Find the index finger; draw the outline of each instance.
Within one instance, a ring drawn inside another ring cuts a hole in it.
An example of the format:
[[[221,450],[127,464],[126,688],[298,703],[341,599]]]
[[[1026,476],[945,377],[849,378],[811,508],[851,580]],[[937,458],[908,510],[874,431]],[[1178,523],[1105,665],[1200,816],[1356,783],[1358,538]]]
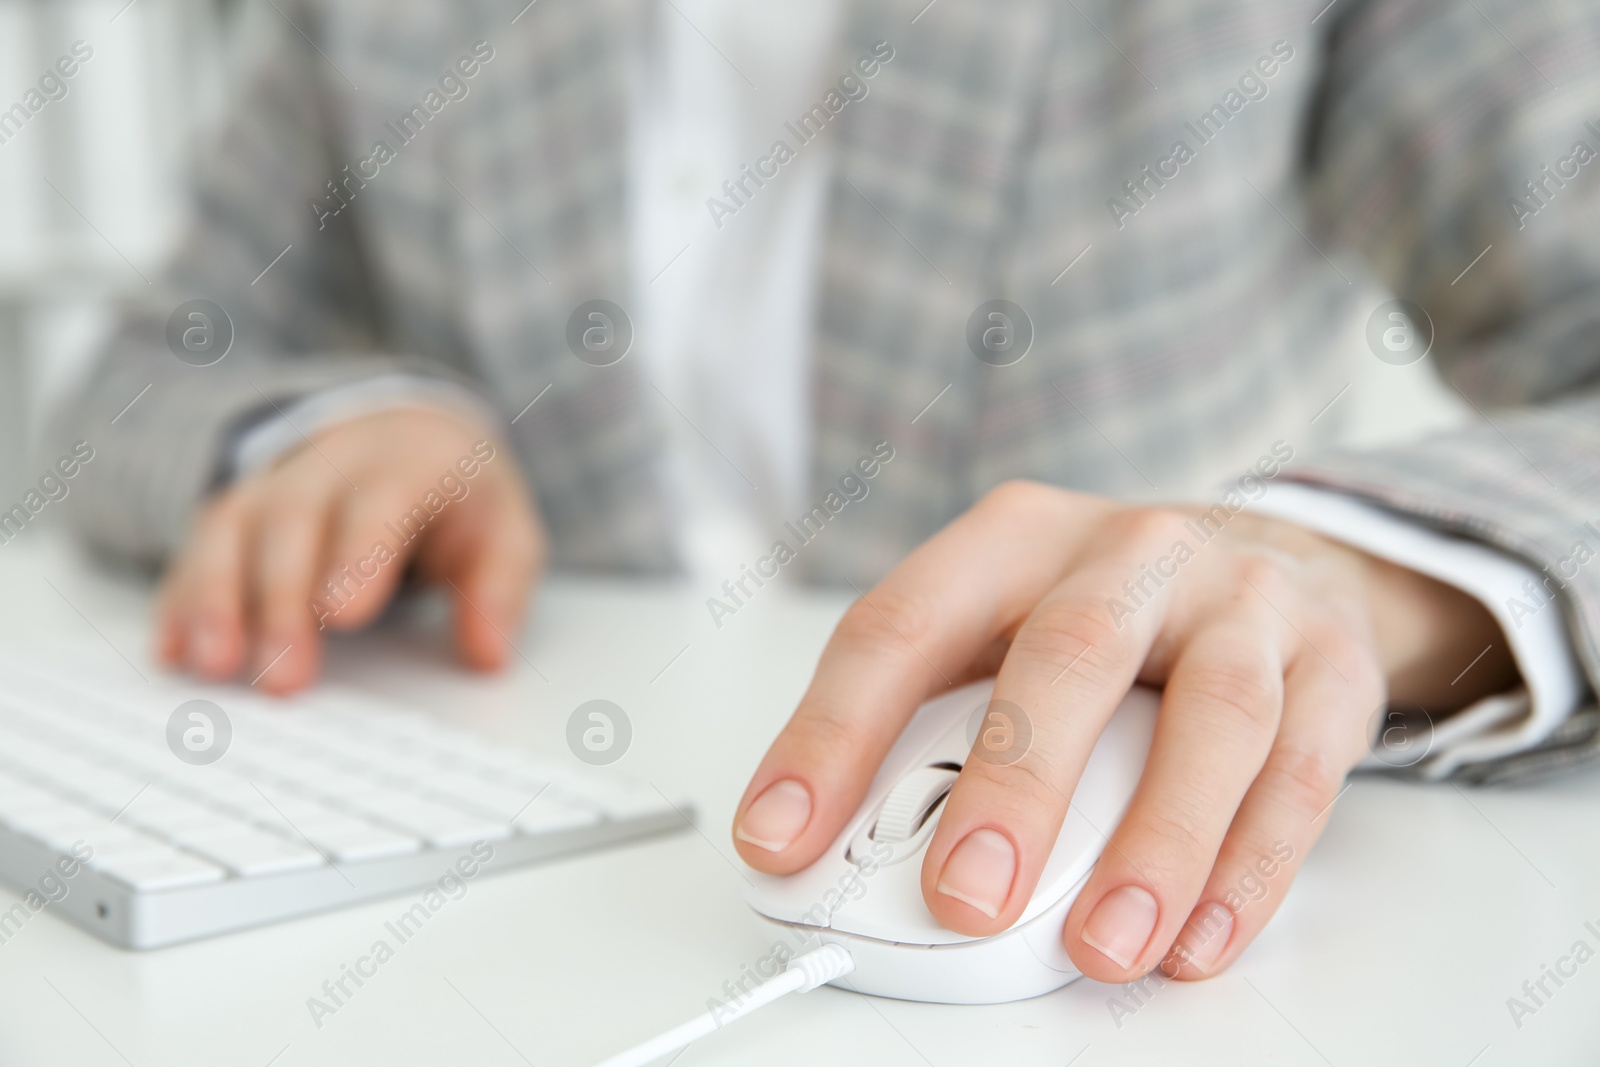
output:
[[[1072,796],[1101,733],[1134,682],[1167,614],[1167,591],[1159,589],[1132,617],[1114,621],[1105,606],[1129,576],[1171,544],[1183,517],[1151,508],[1125,511],[1105,525],[1061,583],[1044,598],[1022,626],[997,677],[993,700],[1032,718],[1026,746],[1003,759],[967,758],[946,802],[944,812],[924,855],[921,886],[930,911],[947,927],[974,936],[994,934],[1014,923],[1028,904],[1058,838]]]
[[[881,761],[919,705],[932,694],[962,682],[973,662],[998,639],[1008,636],[1058,578],[1075,548],[1075,534],[1107,507],[1103,502],[1040,486],[1017,483],[1002,486],[915,551],[881,583],[851,606],[826,645],[813,680],[795,713],[767,753],[742,798],[734,820],[735,847],[748,864],[768,873],[787,874],[805,867],[823,852],[858,808]]]

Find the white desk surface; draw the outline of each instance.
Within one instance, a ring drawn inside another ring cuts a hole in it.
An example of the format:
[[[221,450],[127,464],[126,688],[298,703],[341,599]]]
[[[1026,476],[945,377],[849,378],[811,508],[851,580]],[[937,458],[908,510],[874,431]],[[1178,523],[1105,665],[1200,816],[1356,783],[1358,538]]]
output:
[[[579,702],[603,696],[630,714],[636,737],[617,768],[694,799],[700,827],[652,842],[484,878],[399,951],[339,1012],[314,1025],[305,1000],[380,937],[394,900],[141,955],[113,948],[46,913],[0,948],[0,1065],[307,1067],[316,1064],[584,1066],[689,1017],[767,948],[746,910],[726,826],[748,774],[795,702],[845,598],[765,591],[717,631],[694,589],[564,580],[548,585],[520,646],[530,664],[488,680],[456,670],[427,611],[336,643],[330,677],[565,756],[563,723]],[[1158,986],[1134,1015],[1114,1016],[1107,1003],[1123,991],[1084,980],[1035,1000],[993,1007],[948,1007],[872,999],[828,989],[789,998],[688,1048],[677,1067],[762,1064],[1013,1065],[1199,1064],[1412,1065],[1593,1064],[1600,1061],[1600,963],[1590,958],[1518,1027],[1506,1003],[1581,940],[1599,952],[1600,856],[1600,773],[1582,773],[1526,788],[1478,791],[1360,779],[1347,791],[1276,920],[1233,970],[1210,982]],[[147,668],[147,587],[92,570],[32,529],[29,542],[0,546],[0,639],[9,650],[34,642],[67,643],[88,663],[125,670],[131,685],[143,685],[119,654]],[[0,910],[17,898],[0,889]]]

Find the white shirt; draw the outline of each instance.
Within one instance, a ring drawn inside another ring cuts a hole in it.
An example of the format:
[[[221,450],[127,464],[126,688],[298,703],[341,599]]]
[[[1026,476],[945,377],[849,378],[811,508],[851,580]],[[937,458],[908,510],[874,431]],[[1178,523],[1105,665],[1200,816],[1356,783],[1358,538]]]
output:
[[[630,223],[633,311],[649,378],[666,399],[661,413],[670,437],[665,473],[678,505],[678,546],[688,572],[714,586],[768,549],[784,518],[805,511],[812,429],[809,353],[831,146],[825,135],[809,143],[771,180],[730,197],[724,188],[787,134],[783,125],[818,102],[837,73],[825,70],[836,40],[837,0],[771,0],[757,5],[728,0],[657,0],[638,64],[630,142]],[[713,216],[708,199],[737,204],[737,214]]]
[[[660,399],[669,440],[663,470],[676,504],[679,551],[692,583],[713,589],[767,549],[785,517],[804,510],[812,442],[810,357],[823,218],[832,157],[827,132],[804,145],[774,180],[748,193],[735,216],[716,219],[706,203],[783,136],[783,123],[817,103],[833,79],[839,0],[773,0],[757,5],[729,0],[655,0],[636,69],[630,142],[630,247],[636,350]],[[1509,639],[1525,688],[1484,700],[1438,724],[1416,769],[1434,778],[1462,764],[1508,754],[1538,744],[1578,707],[1587,687],[1559,612],[1546,611],[1515,625],[1504,606],[1537,571],[1492,547],[1429,530],[1347,496],[1298,485],[1277,483],[1251,508],[1286,519],[1462,589],[1486,605]],[[289,411],[290,419],[303,433],[378,408],[415,402],[421,392],[450,403],[448,389],[390,378],[310,396]],[[237,470],[255,470],[300,441],[299,433],[274,420],[252,431],[239,446]]]

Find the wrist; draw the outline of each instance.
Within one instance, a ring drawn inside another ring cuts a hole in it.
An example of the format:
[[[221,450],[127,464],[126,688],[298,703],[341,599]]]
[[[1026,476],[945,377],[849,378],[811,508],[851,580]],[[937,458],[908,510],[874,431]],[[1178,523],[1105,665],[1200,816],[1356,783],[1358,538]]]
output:
[[[1486,607],[1464,591],[1420,573],[1346,546],[1335,546],[1357,558],[1377,653],[1387,681],[1390,702],[1419,705],[1432,711],[1452,712],[1514,685],[1519,675],[1509,642]]]

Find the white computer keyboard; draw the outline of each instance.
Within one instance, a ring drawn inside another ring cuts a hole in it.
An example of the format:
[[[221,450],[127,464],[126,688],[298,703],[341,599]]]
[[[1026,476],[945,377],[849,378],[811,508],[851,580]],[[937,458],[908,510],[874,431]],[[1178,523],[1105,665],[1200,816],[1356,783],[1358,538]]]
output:
[[[272,700],[245,688],[209,688],[171,681],[130,682],[0,660],[0,878],[18,891],[43,896],[41,878],[67,888],[46,907],[110,942],[132,948],[157,947],[428,886],[469,861],[475,874],[687,825],[688,807],[653,787],[577,762],[506,747],[424,713],[327,688],[291,701]],[[179,705],[198,696],[223,708],[231,734],[224,756],[198,766],[175,754],[168,723]],[[0,941],[13,934],[21,920],[0,909]]]

